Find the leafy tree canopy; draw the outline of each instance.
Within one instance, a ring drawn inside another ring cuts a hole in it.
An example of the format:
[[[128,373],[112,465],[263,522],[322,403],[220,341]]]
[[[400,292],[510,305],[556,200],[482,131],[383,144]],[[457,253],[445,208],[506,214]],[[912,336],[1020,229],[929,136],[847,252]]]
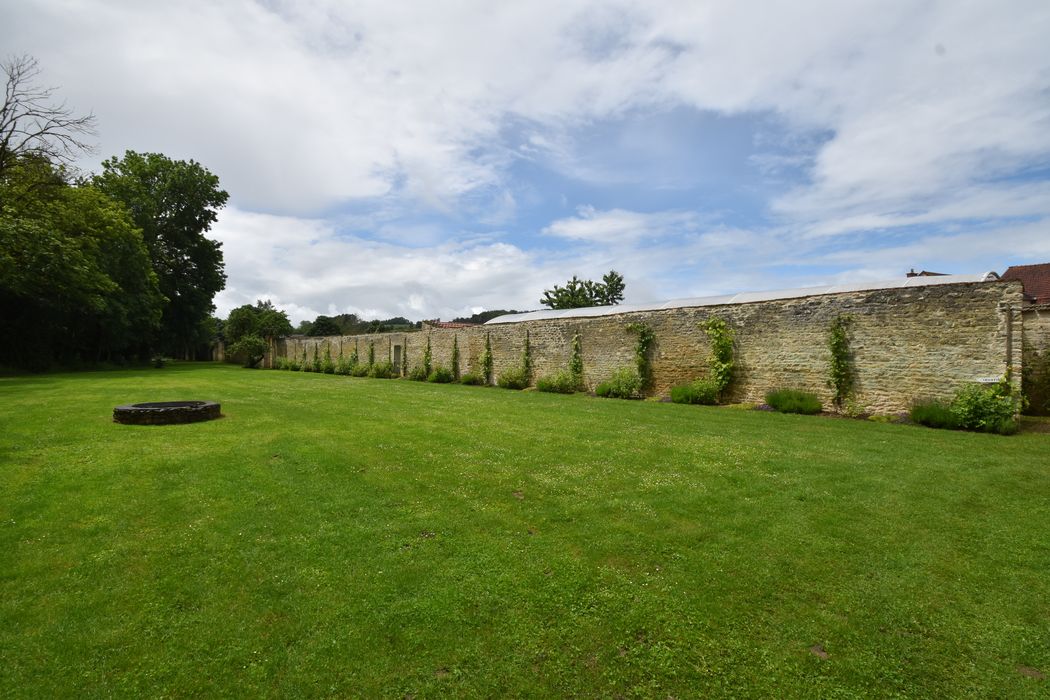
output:
[[[320,315],[314,321],[307,332],[307,335],[314,336],[333,336],[342,334],[342,329],[336,321],[328,316]]]
[[[223,327],[224,335],[227,342],[235,343],[244,337],[250,335],[255,335],[268,341],[292,333],[292,327],[285,311],[277,310],[271,302],[259,300],[255,305],[243,305],[232,310]]]
[[[21,158],[0,177],[0,290],[0,335],[21,340],[4,348],[0,355],[13,364],[43,369],[53,362],[96,361],[145,354],[149,337],[158,325],[164,301],[141,234],[122,205],[87,183],[76,187],[65,182],[60,168],[34,156]],[[26,186],[47,181],[46,188]]]
[[[564,287],[556,285],[551,289],[545,290],[540,303],[552,309],[565,309],[615,305],[623,301],[625,286],[623,277],[613,269],[603,277],[601,283],[590,280],[581,280],[575,275],[568,281]]]
[[[175,161],[161,154],[127,151],[122,158],[111,158],[103,162],[101,174],[94,176],[92,182],[101,191],[126,205],[136,225],[140,228],[163,294],[167,299],[161,321],[160,340],[163,350],[187,353],[199,333],[202,321],[214,310],[213,298],[225,285],[224,263],[220,243],[205,236],[229,197],[219,186],[218,178],[196,161]]]

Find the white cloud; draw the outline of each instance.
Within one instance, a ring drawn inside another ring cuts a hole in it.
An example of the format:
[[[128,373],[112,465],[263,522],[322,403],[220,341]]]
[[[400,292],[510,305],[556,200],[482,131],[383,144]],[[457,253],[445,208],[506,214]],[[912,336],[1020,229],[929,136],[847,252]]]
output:
[[[630,298],[793,284],[805,271],[775,271],[784,263],[832,265],[851,274],[929,254],[971,268],[1014,252],[987,244],[992,232],[1013,231],[999,242],[1036,255],[1043,249],[1031,238],[1050,217],[1045,167],[1050,159],[1050,5],[1043,0],[861,0],[845,3],[833,0],[611,3],[580,0],[445,3],[192,1],[173,3],[38,0],[5,6],[0,41],[8,53],[31,52],[71,106],[98,113],[101,157],[133,149],[198,159],[219,175],[235,206],[224,212],[215,233],[224,241],[229,277],[221,308],[269,296],[304,315],[336,309],[445,316],[481,306],[533,306],[540,290],[575,273],[595,277],[614,265],[628,274]],[[547,235],[507,242],[477,238],[472,221],[510,227],[528,204],[509,184],[512,164],[545,155],[568,175],[596,182],[626,182],[579,159],[572,142],[600,121],[685,107],[724,116],[766,115],[781,121],[804,148],[784,155],[765,143],[753,160],[768,177],[800,167],[807,176],[765,204],[773,218],[747,229],[713,224],[700,204],[641,207],[609,201],[534,227]],[[350,202],[381,210],[351,223],[333,215]],[[873,267],[828,246],[834,238],[883,261]],[[456,225],[407,222],[400,215],[439,211]],[[950,228],[1005,217],[1025,219],[953,235]],[[518,143],[508,143],[507,125],[527,125]],[[381,242],[339,233],[368,228]],[[570,250],[544,250],[554,240]]]
[[[568,239],[598,243],[637,243],[648,240],[696,231],[700,217],[696,213],[675,211],[644,213],[619,209],[600,211],[589,205],[578,207],[576,216],[557,220],[542,230],[544,234]]]
[[[536,261],[530,254],[505,243],[480,241],[413,247],[339,234],[331,225],[323,221],[254,213],[231,208],[224,211],[212,233],[222,243],[230,283],[215,301],[222,316],[237,306],[267,297],[299,321],[324,313],[356,313],[367,318],[403,315],[413,318],[450,317],[469,312],[470,307],[502,308],[509,303],[532,307],[531,296],[538,296]]]

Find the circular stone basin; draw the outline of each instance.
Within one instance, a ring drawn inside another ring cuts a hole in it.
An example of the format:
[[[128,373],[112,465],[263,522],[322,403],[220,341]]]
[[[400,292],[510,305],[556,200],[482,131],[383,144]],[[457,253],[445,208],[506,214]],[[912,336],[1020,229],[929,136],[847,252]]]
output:
[[[220,417],[220,403],[211,401],[173,401],[171,402],[155,402],[139,403],[115,407],[113,411],[113,421],[124,424],[153,425],[178,424],[210,420]]]

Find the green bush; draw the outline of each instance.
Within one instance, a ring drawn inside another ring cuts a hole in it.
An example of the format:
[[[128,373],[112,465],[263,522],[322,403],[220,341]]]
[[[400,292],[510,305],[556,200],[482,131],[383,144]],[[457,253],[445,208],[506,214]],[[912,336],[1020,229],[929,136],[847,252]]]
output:
[[[301,371],[301,365],[299,361],[292,358],[288,358],[285,369],[292,371]]]
[[[597,396],[605,398],[619,398],[624,399],[639,398],[642,389],[643,381],[637,370],[631,367],[624,367],[615,371],[609,380],[598,385],[595,390]]]
[[[274,361],[272,368],[276,370],[284,370],[288,369],[288,362],[287,358],[283,357],[277,357]]]
[[[778,412],[804,414],[809,415],[819,413],[822,409],[822,405],[818,397],[811,393],[793,389],[780,389],[766,393],[766,402]]]
[[[245,368],[256,368],[264,358],[268,347],[266,341],[258,336],[253,334],[249,334],[242,337],[228,348],[228,354],[232,357],[239,357],[242,361]]]
[[[527,388],[529,384],[528,374],[524,367],[516,367],[505,371],[498,377],[497,384],[500,388],[519,390]]]
[[[327,348],[325,354],[321,367],[321,372],[328,374],[335,374],[336,366],[332,359],[330,348]]]
[[[461,377],[460,383],[466,385],[471,385],[480,386],[485,384],[485,380],[480,374],[468,373]]]
[[[396,378],[397,375],[395,369],[390,361],[384,361],[373,364],[368,370],[367,376],[372,378],[385,379],[389,379]]]
[[[553,375],[541,378],[537,380],[536,385],[537,389],[542,392],[569,394],[576,392],[579,388],[579,379],[569,370],[564,370]]]
[[[406,375],[408,379],[415,381],[426,381],[428,378],[428,373],[424,366],[416,366]]]
[[[350,376],[357,377],[364,377],[368,376],[369,372],[369,367],[364,364],[356,364],[351,367],[350,372]]]
[[[431,383],[452,383],[455,379],[451,370],[442,366],[436,366],[427,377],[427,381]]]
[[[958,422],[958,427],[967,430],[1005,434],[1012,434],[1018,431],[1014,418],[1020,407],[1018,398],[1009,384],[1008,377],[992,388],[978,385],[971,385],[960,390],[952,401],[951,408]]]
[[[915,403],[910,410],[910,419],[915,423],[933,428],[944,429],[958,429],[959,421],[950,404],[935,400],[928,400]]]
[[[348,357],[340,356],[335,367],[335,374],[342,375],[350,375],[353,365]]]
[[[718,399],[719,389],[715,382],[704,379],[698,379],[693,382],[673,387],[671,391],[671,399],[673,403],[688,404],[715,405]]]

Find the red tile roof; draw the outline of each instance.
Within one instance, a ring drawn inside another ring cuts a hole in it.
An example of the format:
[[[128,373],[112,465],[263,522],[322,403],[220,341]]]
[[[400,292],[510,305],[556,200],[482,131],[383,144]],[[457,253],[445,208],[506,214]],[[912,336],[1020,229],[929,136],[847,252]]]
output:
[[[1028,265],[1017,265],[1009,267],[1003,274],[1001,280],[1018,280],[1022,282],[1026,294],[1034,299],[1038,303],[1045,303],[1050,302],[1050,263]]]

